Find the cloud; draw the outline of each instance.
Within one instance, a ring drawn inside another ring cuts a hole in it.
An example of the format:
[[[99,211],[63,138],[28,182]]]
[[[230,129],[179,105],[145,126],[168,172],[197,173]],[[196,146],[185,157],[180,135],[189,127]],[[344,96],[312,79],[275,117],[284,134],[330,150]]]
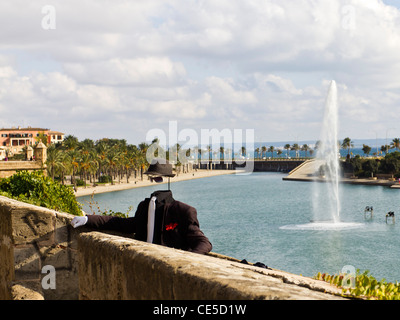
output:
[[[305,139],[317,139],[329,80],[335,79],[339,85],[341,131],[347,136],[363,136],[374,130],[384,136],[385,126],[396,127],[396,109],[399,104],[400,72],[400,10],[387,6],[381,0],[289,1],[267,0],[231,1],[179,1],[175,0],[123,1],[90,0],[84,2],[72,1],[55,3],[57,26],[55,30],[44,30],[41,26],[43,1],[16,1],[0,3],[0,18],[6,27],[0,30],[0,126],[18,125],[21,119],[31,125],[39,125],[96,137],[109,127],[110,133],[130,139],[136,143],[141,142],[152,126],[177,119],[183,127],[202,128],[254,128],[263,140],[282,140],[301,135]]]
[[[205,83],[210,92],[215,100],[224,104],[235,105],[245,105],[255,103],[257,102],[257,99],[253,93],[249,90],[244,90],[240,88],[236,89],[235,86],[238,86],[233,79],[223,79],[216,77],[210,77],[205,79]]]
[[[120,59],[116,58],[105,61],[91,62],[85,64],[77,63],[68,63],[63,66],[66,73],[81,83],[89,83],[102,85],[123,86],[143,86],[162,87],[174,85],[184,78],[186,72],[182,63],[175,63],[166,57],[142,57],[144,58],[126,59]]]

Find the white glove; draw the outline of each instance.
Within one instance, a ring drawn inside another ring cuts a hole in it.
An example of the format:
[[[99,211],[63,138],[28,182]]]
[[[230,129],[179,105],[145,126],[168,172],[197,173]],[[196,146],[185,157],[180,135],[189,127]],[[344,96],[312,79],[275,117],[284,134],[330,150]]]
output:
[[[77,216],[73,218],[71,222],[71,225],[75,228],[82,226],[86,224],[88,220],[88,217],[86,216]]]

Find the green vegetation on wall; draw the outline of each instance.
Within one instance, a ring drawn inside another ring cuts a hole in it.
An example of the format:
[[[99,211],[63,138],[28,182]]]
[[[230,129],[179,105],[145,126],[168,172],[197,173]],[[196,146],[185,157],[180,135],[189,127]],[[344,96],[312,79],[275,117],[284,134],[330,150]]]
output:
[[[324,281],[343,289],[343,296],[348,297],[360,298],[370,300],[400,300],[400,285],[398,282],[394,283],[388,282],[384,279],[378,281],[374,276],[370,275],[368,269],[362,273],[358,269],[354,277],[353,284],[348,283],[350,279],[344,274],[332,275],[324,273],[319,273],[313,278]]]
[[[62,212],[69,213],[75,215],[82,215],[80,203],[79,205],[71,188],[53,181],[51,178],[44,176],[41,171],[32,172],[20,171],[10,177],[2,179],[0,181],[0,195],[8,197],[16,200],[25,202]]]

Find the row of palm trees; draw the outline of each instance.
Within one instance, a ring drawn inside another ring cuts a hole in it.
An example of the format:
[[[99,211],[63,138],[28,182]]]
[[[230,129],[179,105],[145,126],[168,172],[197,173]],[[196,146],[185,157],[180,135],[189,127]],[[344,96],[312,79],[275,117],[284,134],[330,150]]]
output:
[[[318,148],[320,144],[320,141],[317,141],[313,150],[308,144],[304,144],[300,146],[296,143],[292,145],[288,144],[284,145],[283,149],[286,150],[286,156],[289,157],[289,151],[296,151],[296,157],[299,157],[299,151],[305,152],[305,157],[307,158],[309,153],[310,157],[312,157],[314,153]],[[270,153],[273,159],[275,151],[278,156],[282,155],[283,151],[282,149],[278,149],[273,146],[267,147],[263,146],[260,148],[256,148],[255,151],[257,158],[261,159],[267,157],[268,153]],[[373,153],[376,156],[380,154],[388,154],[389,150],[396,149],[396,151],[400,151],[400,138],[395,138],[389,143],[391,144],[382,145],[378,151]],[[354,149],[354,144],[352,140],[347,136],[343,141],[338,141],[338,148],[341,148],[347,151],[349,156],[353,147]],[[365,155],[369,155],[373,149],[369,146],[364,144],[362,149]]]
[[[382,145],[377,151],[372,154],[376,156],[380,155],[389,153],[389,150],[394,149],[399,152],[400,148],[400,138],[395,138],[388,144]],[[343,140],[343,141],[340,145],[343,149],[347,149],[348,151],[348,155],[350,155],[350,151],[354,146],[353,141],[348,137]],[[370,146],[363,144],[363,148],[362,149],[365,155],[367,155],[367,156],[371,153],[372,149]]]
[[[291,151],[295,151],[296,153],[296,157],[300,156],[299,155],[299,151],[304,151],[305,153],[305,157],[308,157],[308,153],[309,151],[311,157],[315,151],[307,144],[300,145],[296,143],[292,144],[294,145],[286,144],[285,144],[284,148],[286,151],[286,156],[289,157],[289,152]],[[268,153],[271,153],[271,158],[275,157],[274,156],[274,152],[276,152],[277,156],[281,156],[283,152],[283,150],[275,148],[274,146],[271,146],[267,148],[266,146],[262,146],[261,148],[256,148],[255,151],[257,158],[262,159],[267,157]]]
[[[59,177],[63,184],[67,175],[71,177],[71,184],[76,185],[76,177],[78,176],[86,183],[87,178],[91,182],[100,181],[102,176],[111,177],[110,181],[113,185],[115,179],[121,180],[125,177],[128,183],[130,177],[133,175],[142,179],[144,171],[148,165],[146,159],[146,152],[149,144],[142,143],[137,146],[127,144],[125,140],[111,139],[102,139],[95,142],[89,138],[79,142],[75,136],[68,135],[61,144],[54,145],[50,145],[47,150],[47,169],[48,173],[52,178]]]
[[[136,146],[127,143],[126,140],[112,139],[105,138],[94,142],[92,139],[86,139],[80,142],[74,135],[68,135],[61,144],[53,145],[49,146],[47,152],[47,168],[48,174],[54,179],[58,177],[63,184],[68,176],[70,175],[71,183],[75,185],[77,176],[85,182],[88,180],[95,183],[101,180],[102,176],[111,177],[110,182],[113,184],[116,179],[120,181],[125,178],[128,183],[131,177],[143,179],[143,174],[148,166],[146,155],[148,149],[156,140],[150,145],[146,143],[141,143]],[[312,156],[320,144],[317,140],[314,150],[307,144],[300,145],[296,143],[292,144],[286,144],[283,148],[286,152],[286,156],[289,157],[289,151],[296,151],[296,157],[299,157],[299,151],[305,152],[305,157]],[[274,157],[275,152],[279,157],[284,151],[273,146],[267,147],[263,146],[255,149],[256,158],[261,159],[267,157],[269,152]],[[388,149],[400,150],[400,139],[395,137],[389,146],[382,146],[381,151],[387,153]],[[348,155],[354,146],[350,138],[345,138],[342,142],[338,142],[340,147],[348,150]],[[367,156],[372,150],[369,146],[364,145],[363,150]],[[222,154],[231,155],[232,157],[232,152],[228,153],[222,146],[218,151]],[[180,150],[180,145],[178,144],[171,149],[177,154]],[[209,146],[203,151],[209,154],[213,152]],[[246,156],[246,148],[242,146],[241,151],[242,155]],[[201,154],[200,146],[195,154]],[[186,153],[191,153],[189,148]]]

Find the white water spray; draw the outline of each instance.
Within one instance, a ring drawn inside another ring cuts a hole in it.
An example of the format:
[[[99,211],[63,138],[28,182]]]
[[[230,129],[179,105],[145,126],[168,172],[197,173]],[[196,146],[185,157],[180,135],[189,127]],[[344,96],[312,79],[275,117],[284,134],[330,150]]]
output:
[[[360,223],[346,222],[341,222],[340,217],[340,192],[339,188],[340,172],[338,130],[338,98],[336,82],[332,80],[326,101],[324,118],[320,138],[320,143],[317,151],[315,164],[316,164],[315,170],[323,182],[313,182],[313,192],[312,199],[314,218],[310,223],[295,225],[287,225],[279,228],[285,230],[305,230],[314,231],[341,230],[359,228],[365,225]]]
[[[318,163],[323,165],[318,169],[320,175],[323,175],[326,182],[326,186],[322,186],[315,182],[313,203],[314,215],[314,221],[329,221],[335,223],[340,223],[340,203],[339,182],[340,176],[339,157],[338,134],[338,103],[336,82],[332,80],[326,101],[324,118],[320,138],[320,143],[318,147],[316,158]]]

